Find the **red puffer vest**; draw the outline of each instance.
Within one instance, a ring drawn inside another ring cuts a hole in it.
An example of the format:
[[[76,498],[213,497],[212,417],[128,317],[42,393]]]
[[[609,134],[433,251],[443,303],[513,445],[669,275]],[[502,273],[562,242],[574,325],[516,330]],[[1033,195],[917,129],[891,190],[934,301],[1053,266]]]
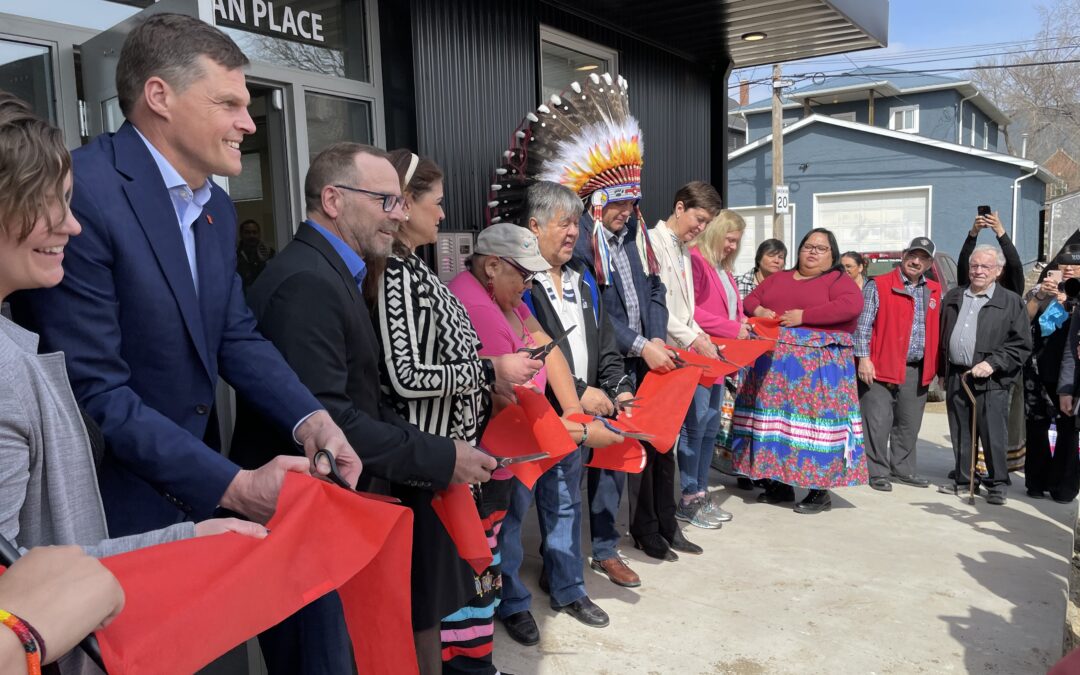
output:
[[[878,276],[870,282],[877,285],[879,304],[870,339],[870,357],[874,366],[876,380],[888,383],[903,384],[912,325],[915,312],[914,298],[905,291],[902,273],[898,267],[889,274]],[[926,314],[924,360],[921,385],[928,385],[937,372],[941,291],[940,284],[927,278],[926,283],[929,293]]]

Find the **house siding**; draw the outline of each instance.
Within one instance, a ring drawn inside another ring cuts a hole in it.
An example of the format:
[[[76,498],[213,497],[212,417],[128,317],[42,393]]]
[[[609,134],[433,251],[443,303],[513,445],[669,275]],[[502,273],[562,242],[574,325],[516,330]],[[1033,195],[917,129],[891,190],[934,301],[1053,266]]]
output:
[[[795,230],[796,240],[812,228],[814,194],[932,185],[931,214],[931,235],[941,250],[956,256],[973,221],[977,204],[989,204],[998,212],[1007,231],[1011,231],[1012,204],[1011,197],[1013,180],[1027,172],[1022,169],[996,161],[822,123],[816,123],[788,134],[784,140],[784,174],[798,215]],[[729,161],[728,187],[729,203],[733,206],[757,206],[771,204],[771,143]],[[1022,183],[1016,243],[1021,258],[1027,263],[1034,261],[1038,252],[1038,221],[1044,185],[1036,176]]]

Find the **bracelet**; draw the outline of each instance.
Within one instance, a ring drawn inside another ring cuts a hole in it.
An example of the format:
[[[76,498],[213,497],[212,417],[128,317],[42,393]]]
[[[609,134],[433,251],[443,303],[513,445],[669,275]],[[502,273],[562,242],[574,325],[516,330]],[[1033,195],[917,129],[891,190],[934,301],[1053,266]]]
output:
[[[588,424],[582,423],[582,436],[580,440],[579,445],[584,445],[588,437],[589,433],[587,425]]]
[[[7,611],[0,609],[0,622],[13,631],[20,641],[26,654],[26,659],[28,675],[41,675],[41,663],[44,653],[43,642],[39,642],[39,638],[35,638],[36,632],[25,621]]]

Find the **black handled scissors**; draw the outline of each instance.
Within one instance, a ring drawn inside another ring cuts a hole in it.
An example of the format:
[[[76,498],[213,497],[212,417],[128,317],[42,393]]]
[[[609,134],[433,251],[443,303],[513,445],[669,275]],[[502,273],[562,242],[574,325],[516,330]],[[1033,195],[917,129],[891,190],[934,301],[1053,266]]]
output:
[[[330,467],[330,471],[327,477],[334,483],[339,486],[356,494],[378,501],[399,504],[401,500],[392,496],[356,490],[340,473],[336,465],[334,455],[330,450],[324,448],[318,450],[313,457],[313,461],[317,469],[319,458],[326,458]]]
[[[673,352],[668,352],[671,357],[677,369],[678,368],[686,367],[690,365],[682,356],[677,353]]]
[[[570,333],[576,328],[576,324],[571,326],[564,331],[545,345],[533,348],[523,348],[517,351],[524,352],[531,358],[543,361],[552,350],[567,338]]]
[[[551,457],[549,453],[543,452],[520,456],[510,457],[499,457],[479,447],[481,452],[495,459],[497,464],[496,468],[504,468],[509,465],[518,463],[535,461]]]

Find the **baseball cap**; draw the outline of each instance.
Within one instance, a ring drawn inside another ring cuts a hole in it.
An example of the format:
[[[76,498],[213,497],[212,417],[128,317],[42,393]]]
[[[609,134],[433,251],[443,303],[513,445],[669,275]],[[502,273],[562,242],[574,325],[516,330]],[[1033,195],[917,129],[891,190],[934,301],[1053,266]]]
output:
[[[928,237],[916,237],[911,242],[905,251],[921,250],[928,254],[932,259],[935,252],[935,245]]]
[[[551,269],[552,265],[540,254],[537,238],[530,230],[512,223],[497,223],[486,228],[479,233],[474,251],[478,254],[509,258],[529,272],[542,272]]]
[[[1058,264],[1071,265],[1080,265],[1080,244],[1068,244],[1059,252],[1054,261]]]

